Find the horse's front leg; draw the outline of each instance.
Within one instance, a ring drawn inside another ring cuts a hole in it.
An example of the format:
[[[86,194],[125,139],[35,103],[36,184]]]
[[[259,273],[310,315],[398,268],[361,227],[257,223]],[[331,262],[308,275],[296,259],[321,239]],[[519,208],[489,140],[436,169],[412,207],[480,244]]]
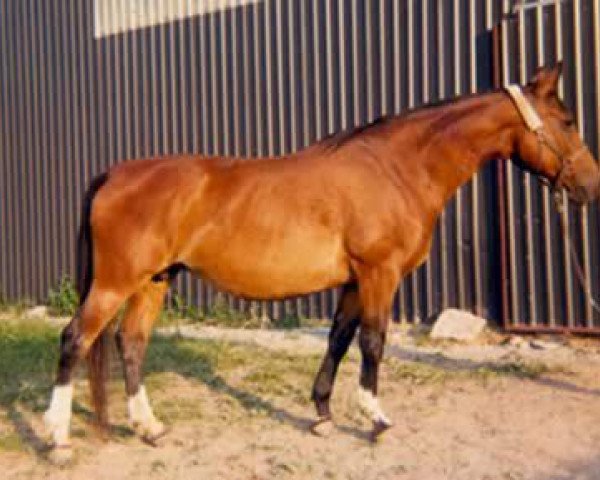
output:
[[[359,297],[361,305],[361,312],[359,342],[362,358],[358,396],[359,405],[362,411],[370,417],[373,423],[372,440],[376,440],[380,434],[392,426],[392,423],[381,407],[377,396],[379,367],[383,355],[386,333],[390,315],[394,292],[399,280],[399,273],[397,269],[391,266],[382,265],[378,266],[359,269]]]
[[[359,342],[362,355],[362,360],[358,398],[359,405],[362,411],[371,418],[373,423],[372,440],[376,440],[380,434],[392,426],[392,422],[384,412],[380,404],[377,396],[379,367],[383,354],[385,339],[385,331],[378,327],[373,327],[369,325],[365,325],[360,328]]]
[[[332,424],[330,408],[330,399],[339,364],[346,353],[354,337],[358,326],[360,309],[358,303],[357,285],[353,283],[344,286],[334,318],[328,341],[328,348],[314,383],[312,397],[316,407],[318,418],[311,428],[314,433],[321,436],[326,436],[332,431]]]

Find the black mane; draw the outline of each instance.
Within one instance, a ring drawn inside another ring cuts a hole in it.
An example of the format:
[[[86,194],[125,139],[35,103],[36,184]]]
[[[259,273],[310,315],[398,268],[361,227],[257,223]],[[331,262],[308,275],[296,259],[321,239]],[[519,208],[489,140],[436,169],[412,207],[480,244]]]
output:
[[[413,113],[419,113],[427,111],[434,108],[452,105],[461,100],[478,96],[487,92],[479,92],[474,94],[468,94],[450,98],[435,101],[409,109],[405,110],[398,114],[394,114],[381,116],[366,124],[353,127],[337,132],[328,135],[318,142],[318,146],[324,149],[331,150],[336,150],[365,133],[375,133],[389,125],[392,121],[401,119]]]

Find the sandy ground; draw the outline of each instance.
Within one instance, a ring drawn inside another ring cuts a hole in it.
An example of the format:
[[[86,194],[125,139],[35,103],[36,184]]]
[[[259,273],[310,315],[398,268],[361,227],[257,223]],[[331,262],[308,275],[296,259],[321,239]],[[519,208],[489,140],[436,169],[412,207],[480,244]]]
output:
[[[83,379],[78,381],[73,431],[76,454],[73,464],[65,468],[54,467],[45,458],[40,412],[21,411],[19,420],[0,415],[0,433],[17,427],[29,440],[25,451],[0,451],[1,478],[18,479],[272,479],[402,479],[535,480],[600,479],[600,344],[591,341],[539,349],[531,348],[527,342],[503,343],[497,337],[483,345],[425,344],[397,328],[391,332],[379,384],[383,407],[396,424],[376,445],[368,441],[369,422],[357,411],[356,398],[359,358],[356,348],[342,365],[332,404],[337,427],[329,439],[317,438],[307,431],[314,414],[309,399],[311,381],[324,349],[326,332],[318,329],[302,331],[240,331],[186,326],[160,332],[169,340],[160,348],[169,348],[171,340],[183,350],[203,341],[222,348],[203,371],[184,364],[193,357],[174,357],[175,362],[149,368],[147,386],[158,416],[171,426],[171,433],[155,448],[143,444],[127,429],[125,400],[120,380],[111,385],[111,418],[115,426],[108,441],[98,438],[89,423]],[[158,357],[162,349],[149,352]]]

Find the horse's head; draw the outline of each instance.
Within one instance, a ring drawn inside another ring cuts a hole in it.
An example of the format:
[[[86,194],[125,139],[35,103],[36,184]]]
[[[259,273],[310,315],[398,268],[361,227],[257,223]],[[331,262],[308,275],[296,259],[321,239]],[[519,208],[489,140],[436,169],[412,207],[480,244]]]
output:
[[[576,202],[585,203],[600,196],[600,167],[578,133],[572,113],[567,110],[557,95],[557,88],[563,64],[559,63],[554,69],[543,68],[539,69],[530,83],[522,91],[517,87],[508,87],[507,91],[511,96],[523,119],[523,128],[518,129],[516,138],[517,162],[526,169],[540,175],[549,181],[554,188],[567,190],[569,197]]]

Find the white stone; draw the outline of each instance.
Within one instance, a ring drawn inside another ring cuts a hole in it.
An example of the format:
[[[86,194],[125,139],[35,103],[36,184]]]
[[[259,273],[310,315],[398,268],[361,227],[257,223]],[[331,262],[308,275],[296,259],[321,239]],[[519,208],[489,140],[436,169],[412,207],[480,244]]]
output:
[[[26,312],[26,316],[29,317],[46,317],[48,314],[48,308],[43,305],[39,305],[34,307],[27,310]]]
[[[438,317],[430,333],[430,337],[436,339],[450,339],[464,341],[469,341],[473,340],[482,332],[486,325],[486,320],[471,313],[455,309],[446,309]]]
[[[525,339],[519,336],[513,336],[508,343],[511,346],[520,349],[527,349],[531,346],[530,345]]]
[[[554,350],[560,348],[562,345],[556,342],[546,341],[538,339],[534,339],[529,342],[529,344],[533,349],[542,350]]]

